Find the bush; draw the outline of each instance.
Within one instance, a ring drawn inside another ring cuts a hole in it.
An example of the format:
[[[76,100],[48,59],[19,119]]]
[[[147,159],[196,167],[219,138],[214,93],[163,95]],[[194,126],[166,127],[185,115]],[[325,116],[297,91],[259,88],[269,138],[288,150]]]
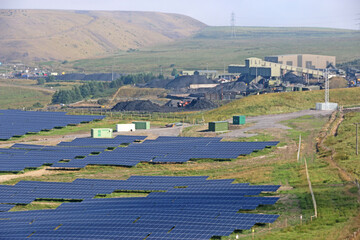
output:
[[[36,102],[35,105],[34,103],[32,107],[37,108],[42,108],[45,106],[43,105],[39,102]]]
[[[40,78],[38,79],[37,80],[37,85],[44,85],[45,83],[45,79],[44,78]]]

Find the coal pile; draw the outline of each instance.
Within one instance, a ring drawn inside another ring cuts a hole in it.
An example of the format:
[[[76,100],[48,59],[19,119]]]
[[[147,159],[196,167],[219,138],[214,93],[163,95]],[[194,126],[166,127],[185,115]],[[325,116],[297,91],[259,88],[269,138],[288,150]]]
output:
[[[115,105],[111,110],[112,111],[137,111],[156,112],[162,112],[166,109],[165,108],[148,100],[133,100],[135,101],[120,102]]]
[[[236,81],[234,82],[224,83],[220,85],[219,85],[214,89],[217,91],[222,91],[220,90],[227,91],[236,91],[241,92],[246,91],[247,87],[246,83],[242,81]]]
[[[90,81],[111,81],[121,77],[121,74],[117,73],[103,73],[87,74],[89,75],[78,73],[70,73],[72,74],[67,74],[61,75],[56,77],[56,80],[61,81],[73,81],[77,80]]]
[[[83,78],[87,75],[85,74],[77,73],[73,73],[71,74],[67,74],[61,75],[56,77],[56,80],[63,81],[68,81],[79,80],[83,80]]]
[[[288,82],[292,84],[305,84],[306,82],[303,77],[295,75],[294,73],[290,72],[289,72],[285,74],[283,78],[283,81]]]
[[[216,104],[208,100],[204,99],[193,99],[190,104],[185,107],[186,109],[193,110],[202,110],[216,108],[217,106]]]
[[[170,79],[156,79],[152,80],[145,85],[145,87],[152,88],[166,88],[166,85],[171,81],[173,80]]]

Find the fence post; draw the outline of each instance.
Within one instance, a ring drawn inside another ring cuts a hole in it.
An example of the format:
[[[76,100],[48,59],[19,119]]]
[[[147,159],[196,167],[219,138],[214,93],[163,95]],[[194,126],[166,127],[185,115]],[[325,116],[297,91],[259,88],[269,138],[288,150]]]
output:
[[[300,160],[300,156],[301,144],[301,133],[299,136],[299,144],[298,149],[297,160],[298,164]]]

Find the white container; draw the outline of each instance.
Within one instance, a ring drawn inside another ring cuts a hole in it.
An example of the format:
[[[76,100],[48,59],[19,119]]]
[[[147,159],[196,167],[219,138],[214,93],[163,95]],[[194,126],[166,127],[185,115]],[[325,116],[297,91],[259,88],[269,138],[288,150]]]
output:
[[[333,103],[330,102],[326,103],[316,103],[316,110],[333,110],[331,111],[337,110],[338,106],[338,104],[337,103]]]
[[[117,132],[122,132],[135,131],[135,124],[117,124],[116,127]]]

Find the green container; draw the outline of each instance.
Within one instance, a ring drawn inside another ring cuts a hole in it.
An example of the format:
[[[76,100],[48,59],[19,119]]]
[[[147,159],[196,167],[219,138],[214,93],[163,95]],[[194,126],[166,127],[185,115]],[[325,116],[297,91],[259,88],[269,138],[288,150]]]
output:
[[[113,129],[109,128],[93,128],[95,129],[91,129],[91,137],[94,138],[112,138]]]
[[[246,117],[244,115],[241,115],[237,116],[233,116],[233,125],[241,125],[245,124],[246,121]]]
[[[225,131],[229,130],[229,123],[226,121],[217,121],[215,122],[209,122],[209,131],[217,132],[220,131]]]
[[[148,121],[136,121],[131,123],[135,124],[135,127],[136,131],[138,129],[144,129],[142,130],[146,129],[144,130],[150,129],[150,122]]]

